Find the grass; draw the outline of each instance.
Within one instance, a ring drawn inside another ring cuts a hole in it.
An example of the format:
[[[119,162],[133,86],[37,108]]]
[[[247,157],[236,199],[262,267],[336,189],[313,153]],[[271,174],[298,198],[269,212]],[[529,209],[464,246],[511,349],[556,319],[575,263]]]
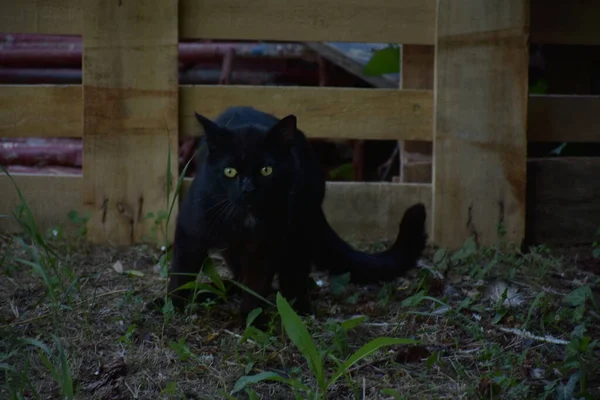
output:
[[[168,252],[146,244],[124,249],[88,245],[83,241],[85,218],[71,213],[71,221],[81,226],[79,241],[62,238],[60,227],[42,233],[24,199],[11,216],[20,223],[21,234],[0,237],[0,399],[120,399],[141,398],[164,399],[325,399],[434,399],[600,399],[600,309],[599,305],[600,263],[596,245],[574,249],[549,249],[541,245],[525,254],[513,249],[479,248],[471,239],[456,253],[434,248],[425,255],[422,265],[405,277],[383,285],[351,286],[345,276],[328,278],[318,274],[313,292],[314,316],[299,318],[280,295],[270,297],[276,317],[266,331],[238,324],[237,299],[202,304],[179,315],[166,306],[162,316],[145,311],[143,304],[164,293]],[[214,258],[215,271],[226,277],[220,258]],[[367,250],[382,247],[380,243],[356,245]],[[257,310],[249,316],[249,321],[267,310]],[[161,213],[162,221],[170,219],[170,213]]]

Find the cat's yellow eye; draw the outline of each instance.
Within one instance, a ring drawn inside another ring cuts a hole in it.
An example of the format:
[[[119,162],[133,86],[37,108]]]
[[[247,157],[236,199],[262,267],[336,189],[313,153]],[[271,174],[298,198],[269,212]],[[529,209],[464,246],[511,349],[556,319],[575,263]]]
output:
[[[270,166],[266,166],[261,168],[261,174],[264,176],[268,176],[273,172],[273,168]]]
[[[227,177],[232,178],[234,178],[237,174],[237,170],[234,168],[228,167],[224,169],[224,173]]]

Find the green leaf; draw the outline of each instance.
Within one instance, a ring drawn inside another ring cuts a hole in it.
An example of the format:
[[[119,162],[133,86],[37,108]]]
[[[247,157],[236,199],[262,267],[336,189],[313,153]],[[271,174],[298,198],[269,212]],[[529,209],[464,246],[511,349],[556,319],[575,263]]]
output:
[[[364,321],[368,318],[365,316],[358,316],[360,317],[351,318],[347,320],[343,321],[341,325],[344,330],[350,330],[360,325]]]
[[[325,390],[325,379],[322,359],[307,329],[298,315],[294,311],[284,297],[278,292],[276,298],[277,308],[287,334],[301,352],[307,361],[311,370],[316,378],[321,388]]]
[[[407,307],[413,307],[418,305],[425,297],[425,292],[424,290],[420,290],[419,292],[414,295],[404,299],[401,303],[402,306]]]
[[[580,306],[584,305],[588,297],[591,297],[592,294],[589,286],[584,286],[574,290],[568,294],[565,298],[566,302],[573,306]]]
[[[341,365],[339,367],[337,371],[329,380],[327,384],[327,387],[331,386],[334,382],[348,370],[355,363],[373,353],[382,347],[399,344],[419,344],[417,340],[405,338],[395,338],[381,337],[372,340],[363,346],[354,353]]]
[[[246,319],[246,327],[249,327],[251,324],[262,312],[263,311],[261,307],[258,307],[249,312],[249,313]]]
[[[246,385],[251,384],[257,383],[266,380],[277,381],[290,384],[289,379],[285,378],[274,372],[265,371],[263,372],[249,376],[247,375],[240,377],[234,386],[232,393],[236,393],[242,390]]]
[[[225,293],[226,291],[225,287],[218,273],[215,268],[213,260],[211,258],[207,258],[204,263],[202,269],[203,273],[207,275],[216,286],[220,289],[222,293]]]
[[[339,295],[345,292],[345,290],[350,281],[351,276],[350,276],[350,272],[338,275],[334,275],[330,277],[330,292],[334,295]]]
[[[36,339],[30,338],[21,338],[20,340],[25,343],[31,345],[40,349],[43,350],[46,354],[50,355],[51,351],[47,345],[40,341]]]
[[[126,270],[125,273],[126,274],[130,276],[144,277],[146,275],[143,272],[135,270]]]
[[[389,46],[382,49],[376,50],[369,61],[363,69],[363,73],[368,76],[379,76],[392,73],[399,73],[400,69],[400,59],[401,55],[399,46]]]

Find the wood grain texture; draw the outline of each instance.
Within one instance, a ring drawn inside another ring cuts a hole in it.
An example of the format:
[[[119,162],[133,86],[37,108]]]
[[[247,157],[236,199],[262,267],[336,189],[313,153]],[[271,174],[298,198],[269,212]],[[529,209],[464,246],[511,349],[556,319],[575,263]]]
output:
[[[597,239],[596,232],[600,225],[600,180],[597,175],[600,170],[600,158],[584,157],[573,158],[562,157],[556,158],[532,159],[528,161],[527,212],[527,242],[537,244],[543,243],[570,244],[588,244]]]
[[[538,44],[573,44],[600,45],[600,3],[596,0],[531,0],[531,42]]]
[[[429,90],[433,89],[434,72],[435,50],[434,46],[428,45],[403,45],[402,50],[401,85],[403,89],[416,89]],[[431,183],[433,163],[432,164],[433,145],[432,141],[412,141],[408,140],[401,143],[401,150],[400,178],[401,182],[420,183]]]
[[[435,0],[372,0],[368,2],[361,0],[258,0],[250,1],[228,0],[182,0],[180,8],[180,36],[185,38],[269,40],[316,41],[340,41],[433,44],[435,39]]]
[[[83,128],[82,101],[82,87],[78,85],[22,85],[0,85],[0,137],[81,137]]]
[[[481,245],[498,244],[498,225],[502,224],[506,232],[505,240],[518,243],[523,239],[525,222],[527,79],[528,63],[527,40],[529,0],[490,0],[483,2],[476,0],[440,0],[438,11],[438,40],[436,48],[436,104],[434,141],[434,240],[436,244],[452,249],[460,247],[469,236],[474,235]]]
[[[0,32],[5,33],[29,33],[52,34],[81,34],[83,29],[82,24],[82,0],[26,0],[10,1],[6,0],[0,2]]]
[[[597,172],[600,168],[600,158],[554,158],[534,159],[528,160],[527,211],[527,239],[528,243],[567,244],[587,244],[595,239],[595,232],[600,223],[600,182],[597,178]],[[431,233],[431,185],[409,184],[328,182],[326,199],[324,208],[329,221],[341,235],[370,241],[388,239],[394,235],[398,219],[407,207],[419,201],[425,202],[427,209],[428,229]],[[83,179],[79,176],[54,176],[13,174],[42,231],[63,224],[67,233],[73,232],[77,227],[68,222],[67,215],[70,211],[83,212]],[[19,203],[16,191],[12,183],[4,174],[0,174],[0,209],[2,213],[11,213]],[[0,232],[10,233],[18,231],[18,225],[9,219],[0,219]],[[185,178],[182,193],[189,187],[191,179]]]
[[[49,229],[63,225],[67,234],[74,232],[77,227],[68,221],[68,213],[72,211],[83,212],[82,190],[82,178],[77,176],[56,176],[46,175],[12,174],[14,179],[32,212],[40,229],[45,232]],[[11,181],[4,173],[0,172],[0,214],[12,214],[20,203],[17,191]],[[19,232],[19,224],[11,218],[0,218],[0,232],[9,233]]]
[[[83,201],[91,216],[88,237],[90,241],[126,245],[141,241],[144,236],[149,234],[154,221],[144,218],[149,213],[167,209],[166,192],[168,156],[171,150],[171,179],[177,176],[178,116],[177,33],[178,2],[174,0],[147,0],[143,2],[98,0],[84,0],[84,55],[83,59],[84,113]]]
[[[432,223],[431,214],[431,185],[417,184],[403,184],[384,182],[327,182],[326,193],[323,209],[327,219],[336,232],[344,237],[367,242],[386,240],[394,240],[397,234],[400,220],[405,210],[414,204],[420,202],[425,204],[427,212],[427,230],[430,235]],[[182,186],[182,196],[188,189],[193,179],[186,178]]]
[[[430,233],[431,185],[411,185],[380,183],[328,182],[324,209],[328,220],[338,233],[345,237],[366,241],[393,240],[397,234],[398,224],[405,209],[417,202],[422,202],[426,205],[428,213],[428,229]],[[70,211],[86,212],[83,206],[83,180],[81,176],[52,176],[19,174],[15,176],[17,182],[34,214],[41,229],[46,230],[64,224],[68,235],[78,228],[68,221],[67,216]],[[7,194],[0,197],[0,211],[11,212],[19,202],[14,186],[3,173],[0,177],[0,192]],[[0,232],[11,233],[18,231],[18,225],[13,221],[6,219],[0,219]],[[189,187],[192,179],[186,178],[182,187],[182,196]],[[168,240],[173,240],[171,232]],[[88,229],[92,228],[90,221]]]
[[[528,141],[559,142],[563,141],[574,142],[600,142],[600,126],[598,122],[598,115],[600,111],[600,96],[541,95],[530,95],[528,109]]]
[[[309,137],[361,139],[410,139],[431,140],[432,132],[433,100],[432,91],[402,91],[394,89],[363,89],[341,88],[302,87],[228,86],[212,86],[195,85],[180,87],[180,124],[183,135],[197,135],[202,133],[194,116],[194,110],[213,119],[227,107],[236,105],[252,106],[273,114],[280,118],[293,113],[298,117],[299,126]]]

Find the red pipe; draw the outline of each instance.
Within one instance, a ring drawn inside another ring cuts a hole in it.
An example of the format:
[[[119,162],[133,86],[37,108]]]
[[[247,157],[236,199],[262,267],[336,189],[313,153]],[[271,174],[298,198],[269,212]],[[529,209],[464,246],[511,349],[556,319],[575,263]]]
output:
[[[0,42],[9,43],[33,43],[50,42],[54,43],[69,42],[81,42],[83,36],[79,35],[73,35],[31,34],[16,33],[14,34],[8,33],[0,34]]]
[[[16,141],[4,141],[0,142],[0,164],[7,165],[43,166],[47,165],[75,167],[81,167],[82,163],[82,143],[81,139],[71,139],[51,138],[47,139],[29,138],[28,142]]]
[[[23,42],[15,44],[11,42],[0,43],[0,66],[25,66],[29,67],[40,66],[50,67],[54,66],[71,67],[81,67],[82,49],[81,43],[71,42],[60,43],[52,42],[39,43]],[[230,52],[234,51],[237,57],[291,59],[298,59],[302,56],[300,52],[276,51],[264,54],[256,54],[257,44],[231,43],[212,43],[208,44],[196,43],[179,43],[179,61],[185,63],[194,63],[211,59],[221,59]]]
[[[229,84],[256,84],[263,81],[272,81],[305,84],[313,84],[318,81],[318,71],[313,68],[306,68],[302,65],[290,67],[282,71],[281,64],[271,63],[271,68],[260,69],[251,63],[247,66],[245,60],[238,60],[236,64],[236,70],[231,71],[229,78]],[[0,68],[0,84],[82,84],[82,69],[74,69],[12,68]],[[223,73],[220,64],[199,64],[194,68],[179,72],[179,84],[222,84]],[[266,72],[270,69],[274,72]]]
[[[82,63],[82,53],[81,46],[74,45],[69,47],[61,47],[19,48],[7,47],[0,49],[0,66],[13,67],[44,67],[48,68],[55,67],[81,67]]]
[[[82,73],[81,69],[55,69],[33,68],[29,69],[17,68],[0,68],[0,84],[82,84]]]
[[[17,165],[9,165],[5,167],[9,173],[14,174],[21,173],[25,174],[48,175],[73,175],[75,176],[82,175],[82,169],[78,168],[55,166],[37,167]]]

